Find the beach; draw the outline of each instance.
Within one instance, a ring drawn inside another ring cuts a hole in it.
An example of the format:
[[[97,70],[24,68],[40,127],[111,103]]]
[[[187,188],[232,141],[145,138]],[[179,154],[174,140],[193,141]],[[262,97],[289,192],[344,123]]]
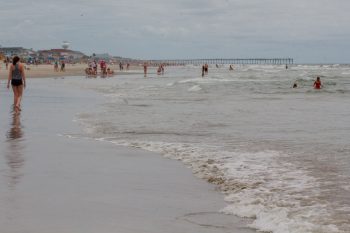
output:
[[[350,1],[304,1],[246,1],[242,0],[166,1],[153,0],[141,1],[118,0],[86,1],[81,0],[35,1],[26,4],[20,0],[10,0],[1,3],[0,73],[0,233],[350,233],[350,48],[349,43]]]
[[[26,232],[31,233],[125,232],[160,232],[164,233],[187,232],[232,232],[245,233],[254,232],[246,227],[250,220],[239,218],[221,213],[220,210],[226,206],[223,195],[218,192],[215,186],[193,176],[191,171],[180,162],[164,158],[159,154],[129,147],[120,146],[88,136],[81,126],[79,118],[92,109],[100,109],[106,99],[89,86],[97,86],[109,82],[114,86],[113,79],[87,79],[83,77],[57,77],[41,79],[28,79],[23,101],[22,112],[18,114],[11,113],[12,93],[4,87],[6,81],[1,80],[0,95],[1,99],[0,144],[0,220],[1,232],[18,233]]]
[[[67,76],[28,79],[21,114],[17,116],[11,113],[12,92],[6,89],[6,80],[1,80],[0,97],[2,102],[0,127],[1,131],[0,192],[0,225],[9,232],[72,232],[230,232],[246,233],[257,231],[280,233],[349,233],[350,200],[348,195],[350,178],[348,101],[350,90],[348,79],[350,65],[296,65],[286,70],[284,66],[272,65],[237,65],[231,73],[227,67],[209,66],[209,74],[201,77],[200,66],[166,67],[164,75],[158,75],[152,70],[145,78],[142,73],[104,77]],[[315,91],[312,86],[317,75],[321,77],[323,88]],[[298,88],[291,88],[296,81]]]
[[[59,72],[54,71],[54,65],[47,64],[33,65],[26,65],[27,70],[26,71],[26,76],[30,78],[39,78],[56,77],[60,77],[85,76],[85,70],[89,65],[82,63],[77,63],[75,64],[66,64],[65,71],[63,72],[59,71]],[[115,73],[115,75],[122,74],[133,74],[141,72],[142,67],[136,66],[131,66],[129,70],[119,71],[119,65],[114,64],[109,66]],[[6,70],[5,64],[1,63],[0,66],[0,79],[7,79],[8,75],[8,70]]]

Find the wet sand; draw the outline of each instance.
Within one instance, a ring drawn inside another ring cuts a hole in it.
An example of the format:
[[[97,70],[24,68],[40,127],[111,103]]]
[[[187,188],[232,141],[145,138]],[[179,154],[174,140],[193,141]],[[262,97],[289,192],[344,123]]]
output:
[[[43,80],[32,80],[25,94],[22,114],[11,114],[12,94],[1,85],[0,90],[1,103],[0,114],[0,195],[0,220],[1,232],[20,233],[90,233],[122,232],[127,233],[147,232],[172,233],[184,232],[217,233],[227,232],[244,233],[255,232],[244,227],[246,222],[237,217],[220,214],[219,210],[225,206],[222,195],[216,191],[214,186],[194,177],[191,172],[179,162],[163,158],[159,155],[141,150],[118,147],[109,143],[83,138],[78,124],[73,120],[76,113],[85,111],[98,103],[98,98],[94,93],[78,91],[64,85],[64,79],[47,79]],[[64,136],[68,134],[77,136],[74,138]]]

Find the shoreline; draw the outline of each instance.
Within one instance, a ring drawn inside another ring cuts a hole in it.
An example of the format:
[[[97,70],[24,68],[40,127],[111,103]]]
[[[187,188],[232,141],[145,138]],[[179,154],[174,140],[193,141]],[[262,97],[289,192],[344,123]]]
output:
[[[0,152],[5,155],[0,157],[0,207],[0,223],[3,231],[10,232],[45,233],[73,232],[96,233],[120,232],[129,233],[145,232],[164,233],[187,232],[216,233],[254,233],[246,227],[248,220],[220,213],[220,209],[226,206],[223,195],[211,184],[194,176],[191,171],[180,162],[164,158],[160,155],[143,150],[117,146],[113,144],[85,138],[78,124],[73,121],[75,113],[86,111],[102,99],[96,93],[67,86],[64,79],[46,79],[44,80],[33,80],[25,95],[22,113],[17,117],[9,112],[12,99],[11,93],[0,92],[1,97],[8,108],[1,108],[0,113],[6,120],[0,124],[2,132],[8,132],[0,135]]]

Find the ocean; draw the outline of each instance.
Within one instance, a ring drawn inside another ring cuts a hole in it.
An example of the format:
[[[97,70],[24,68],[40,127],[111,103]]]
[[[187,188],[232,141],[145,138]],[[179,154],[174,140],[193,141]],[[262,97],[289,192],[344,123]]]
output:
[[[140,148],[157,153],[169,158],[179,160],[191,169],[195,175],[216,185],[225,195],[227,205],[222,212],[252,219],[249,227],[268,232],[281,233],[321,233],[350,232],[350,65],[292,65],[286,71],[285,66],[261,65],[235,65],[233,71],[229,71],[228,66],[209,66],[209,74],[201,78],[201,66],[166,67],[165,75],[159,76],[153,72],[144,79],[143,74],[124,75],[103,79],[99,78],[73,79],[66,82],[70,85],[75,85],[97,92],[102,98],[101,103],[88,111],[79,113],[76,120],[84,127],[85,136],[124,146]],[[320,90],[314,90],[312,85],[318,75],[325,86]],[[298,83],[298,88],[292,88],[294,81]]]

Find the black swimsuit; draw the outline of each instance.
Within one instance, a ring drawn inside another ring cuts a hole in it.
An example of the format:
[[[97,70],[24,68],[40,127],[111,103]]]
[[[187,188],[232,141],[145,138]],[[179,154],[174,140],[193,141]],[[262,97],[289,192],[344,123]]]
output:
[[[16,64],[14,70],[13,69],[12,74],[11,85],[15,86],[19,86],[23,85],[22,76],[21,72],[18,66],[18,64]]]
[[[13,79],[11,81],[11,85],[14,86],[19,86],[23,85],[22,78],[21,80]]]

